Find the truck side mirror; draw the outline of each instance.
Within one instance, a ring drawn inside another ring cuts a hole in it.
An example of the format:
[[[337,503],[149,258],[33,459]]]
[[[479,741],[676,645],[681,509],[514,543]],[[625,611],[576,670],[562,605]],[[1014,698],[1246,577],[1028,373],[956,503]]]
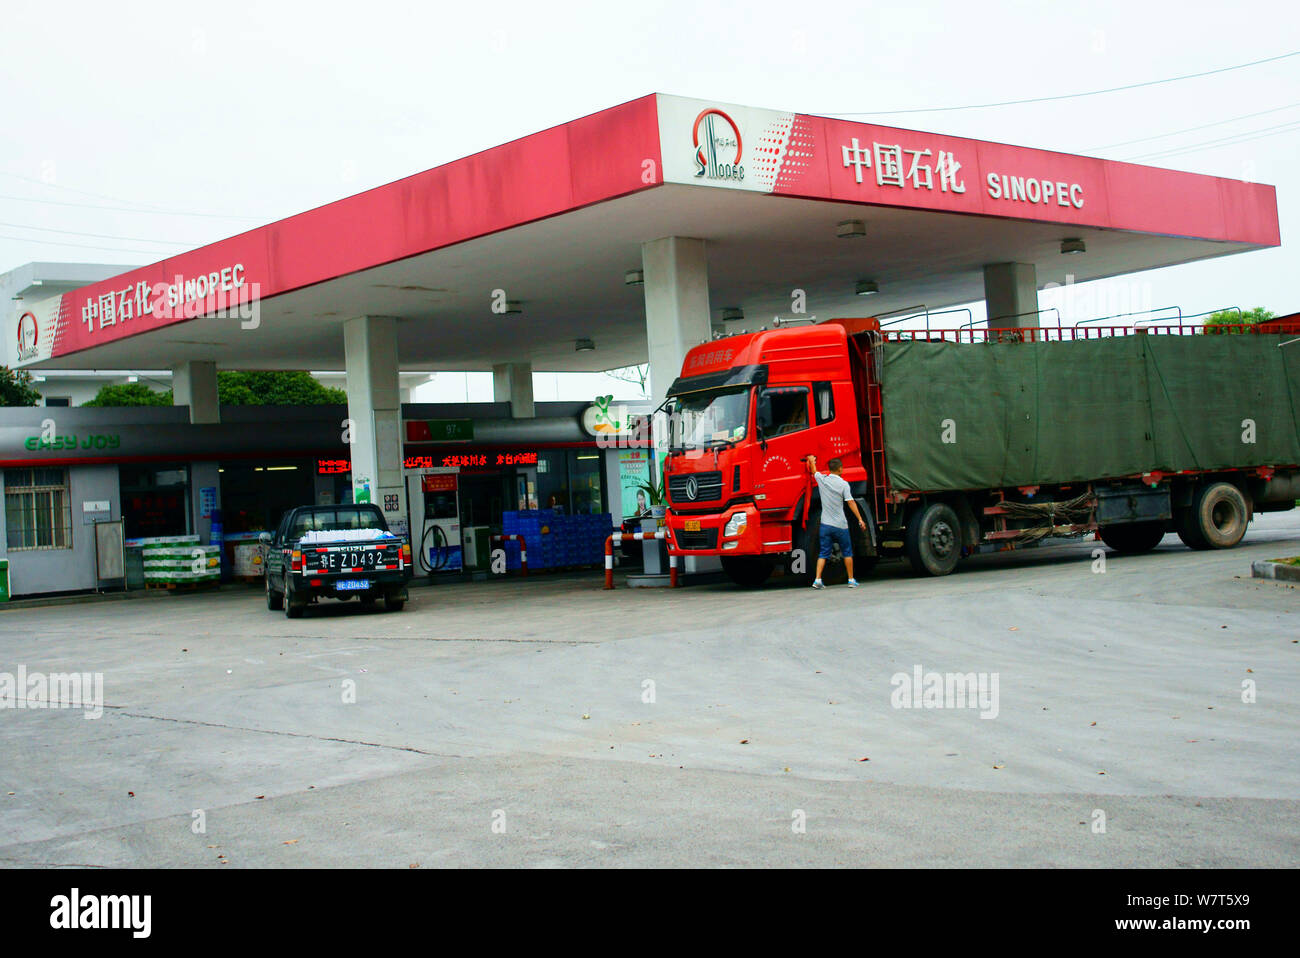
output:
[[[272,534],[268,532],[263,532],[259,534],[258,540],[260,544],[269,546],[272,541]]]

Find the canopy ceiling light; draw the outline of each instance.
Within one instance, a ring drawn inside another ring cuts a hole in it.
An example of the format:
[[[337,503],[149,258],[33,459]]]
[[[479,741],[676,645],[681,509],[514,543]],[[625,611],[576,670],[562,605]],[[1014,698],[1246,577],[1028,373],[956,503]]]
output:
[[[721,312],[721,317],[724,322],[729,321],[744,320],[744,311],[740,308],[731,307],[729,308],[723,308]]]
[[[644,285],[644,274],[642,270],[636,269],[625,271],[624,281],[627,286],[639,286]]]
[[[862,237],[866,235],[866,225],[864,221],[858,220],[849,220],[840,222],[837,226],[836,234],[838,238],[845,238]]]
[[[592,339],[588,338],[580,338],[575,341],[575,351],[579,352],[592,351],[596,348]]]
[[[1080,254],[1086,252],[1086,244],[1081,238],[1067,238],[1061,241],[1060,253],[1064,255],[1071,254]]]
[[[855,291],[857,295],[862,296],[875,295],[878,291],[878,285],[875,281],[861,280],[856,283]]]

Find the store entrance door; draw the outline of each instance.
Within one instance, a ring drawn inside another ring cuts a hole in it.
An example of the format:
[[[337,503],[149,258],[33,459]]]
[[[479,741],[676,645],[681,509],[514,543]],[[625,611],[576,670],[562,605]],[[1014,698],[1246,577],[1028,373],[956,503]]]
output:
[[[460,508],[461,522],[463,527],[485,526],[500,527],[504,501],[504,474],[500,472],[486,473],[472,473],[462,472],[460,476]]]

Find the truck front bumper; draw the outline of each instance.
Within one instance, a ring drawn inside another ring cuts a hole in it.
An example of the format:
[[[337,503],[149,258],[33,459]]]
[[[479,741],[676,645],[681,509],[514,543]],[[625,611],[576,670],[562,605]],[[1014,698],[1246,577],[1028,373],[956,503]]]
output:
[[[683,555],[758,555],[764,552],[762,525],[758,509],[751,503],[734,506],[715,514],[676,515],[670,511],[667,518],[676,552]]]

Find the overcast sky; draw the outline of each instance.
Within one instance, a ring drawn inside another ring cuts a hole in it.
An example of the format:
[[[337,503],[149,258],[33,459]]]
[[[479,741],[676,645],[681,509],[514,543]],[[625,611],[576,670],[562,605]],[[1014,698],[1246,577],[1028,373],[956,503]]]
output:
[[[4,114],[0,168],[0,273],[34,260],[139,264],[206,243],[654,91],[815,114],[869,114],[1072,94],[1200,72],[1300,50],[1300,14],[1293,2],[892,3],[767,2],[390,4],[386,3],[30,3],[7,0],[0,37]],[[1016,106],[856,117],[892,125],[1157,165],[1277,185],[1283,247],[1141,274],[1151,305],[1180,304],[1187,314],[1230,304],[1300,311],[1293,240],[1300,217],[1300,56],[1268,64],[1124,92]]]

